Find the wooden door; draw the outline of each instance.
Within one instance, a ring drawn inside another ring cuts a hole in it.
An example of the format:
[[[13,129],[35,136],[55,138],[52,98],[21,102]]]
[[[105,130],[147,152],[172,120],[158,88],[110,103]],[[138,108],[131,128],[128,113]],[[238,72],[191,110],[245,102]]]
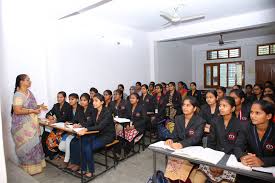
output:
[[[274,84],[275,80],[275,59],[265,59],[263,60],[256,60],[255,63],[255,73],[256,71],[255,79],[256,83],[264,83],[266,81],[272,81]]]

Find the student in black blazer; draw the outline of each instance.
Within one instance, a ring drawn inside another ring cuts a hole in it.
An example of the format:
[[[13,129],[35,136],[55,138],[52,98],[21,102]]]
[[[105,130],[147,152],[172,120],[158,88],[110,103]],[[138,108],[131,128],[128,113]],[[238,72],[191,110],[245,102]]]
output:
[[[231,89],[229,96],[232,96],[230,97],[234,98],[236,106],[235,113],[234,113],[237,118],[241,121],[248,121],[250,116],[250,112],[251,104],[245,102],[245,93],[240,89],[233,89],[232,91]]]
[[[182,98],[180,93],[176,91],[176,87],[175,82],[170,82],[169,85],[169,90],[166,94],[165,99],[166,109],[168,112],[168,116],[172,119],[174,119],[175,116],[178,115],[182,114],[181,105],[182,107]]]
[[[154,101],[155,103],[153,96],[148,93],[148,85],[144,84],[143,84],[141,88],[141,92],[142,94],[140,98],[139,102],[142,108],[142,112],[144,117],[146,121],[146,128],[148,129],[150,128],[150,124],[153,122],[154,116],[153,118],[154,110],[154,105],[155,107]],[[150,113],[152,114],[149,114]]]
[[[76,123],[72,126],[75,128],[79,128],[84,127],[86,128],[92,124],[89,124],[90,120],[91,121],[95,114],[95,109],[89,105],[90,99],[90,97],[88,93],[83,93],[80,98],[80,104],[84,110],[79,112],[80,119],[79,123]],[[79,156],[80,152],[80,143],[79,138],[75,136],[72,140],[70,144],[70,163],[67,168],[72,170],[73,171],[77,171],[80,167],[79,168],[80,160]]]
[[[58,122],[63,122],[70,121],[71,119],[71,108],[68,102],[66,102],[66,94],[64,91],[60,91],[57,95],[57,102],[59,103],[54,104],[53,108],[46,114],[46,118],[48,119],[50,124]],[[52,137],[50,135],[50,139],[48,139],[50,133],[45,131],[44,131],[42,135],[42,139],[41,140],[43,148],[45,155],[50,157],[50,159],[53,159],[55,155],[59,153],[58,147],[59,143],[53,143],[57,141],[55,139],[51,140]],[[63,132],[59,130],[53,129],[51,133],[55,135],[53,136],[56,136],[56,134],[62,134]]]
[[[202,105],[200,111],[200,115],[206,122],[206,124],[204,130],[205,133],[209,133],[210,131],[211,123],[213,119],[219,115],[219,108],[218,103],[217,92],[215,90],[211,90],[206,93],[206,100],[207,104]]]
[[[196,98],[189,96],[184,99],[182,107],[183,114],[176,116],[175,121],[175,125],[174,130],[171,136],[171,138],[166,140],[164,143],[174,149],[179,149],[191,146],[199,145],[202,139],[204,126],[205,126],[205,122],[196,112],[198,108],[198,104]],[[192,175],[190,173],[193,168],[187,168],[193,166],[190,162],[182,160],[176,159],[177,161],[181,161],[181,164],[184,164],[184,170],[182,173],[182,168],[178,168],[181,170],[171,170],[173,166],[174,157],[169,157],[168,162],[166,169],[166,173],[169,179],[176,182],[186,181],[189,176],[191,180]],[[173,172],[176,171],[173,176],[169,176],[171,171]],[[186,177],[184,181],[183,176]]]
[[[201,118],[197,113],[196,115],[196,110],[198,109],[198,105],[197,100],[193,97],[189,96],[184,99],[182,107],[183,114],[181,115],[176,116],[175,121],[175,125],[174,130],[172,134],[171,139],[166,140],[166,144],[175,149],[179,149],[190,146],[198,145],[202,142],[201,141],[203,135],[203,131],[205,123],[205,120]]]
[[[71,108],[68,102],[66,102],[66,93],[63,91],[59,92],[58,91],[57,98],[58,103],[54,104],[53,108],[46,114],[46,118],[52,123],[59,122],[63,122],[70,121],[71,113]]]
[[[68,125],[69,123],[76,124],[86,121],[84,120],[83,111],[83,107],[79,105],[79,98],[78,94],[74,93],[73,93],[69,95],[69,103],[71,107],[71,114],[70,121],[65,122],[65,125]],[[59,150],[65,153],[64,163],[59,166],[62,168],[66,168],[68,165],[70,157],[70,145],[71,141],[74,137],[74,135],[68,133],[64,133],[66,134],[63,134],[62,139],[59,145]]]
[[[261,100],[259,101],[255,101],[252,106],[250,115],[251,121],[248,125],[245,132],[245,138],[243,142],[243,146],[239,146],[237,149],[236,156],[241,162],[243,164],[247,166],[254,167],[266,167],[275,166],[275,123],[271,122],[274,115],[274,106],[266,101]],[[263,180],[259,180],[243,176],[237,176],[240,182],[248,183],[253,183],[264,182]]]
[[[123,96],[123,94],[121,90],[115,90],[114,93],[114,102],[113,100],[110,104],[110,108],[114,117],[117,116],[120,118],[125,118],[127,113],[126,114],[126,110],[127,102],[122,98]]]
[[[94,166],[93,151],[99,149],[112,142],[115,138],[115,130],[113,118],[111,112],[104,107],[104,98],[105,97],[100,94],[95,94],[93,98],[93,103],[95,110],[95,114],[91,121],[88,122],[89,126],[78,132],[79,135],[84,135],[86,132],[91,131],[99,131],[99,135],[87,135],[83,136],[83,156],[82,154],[83,160],[82,169],[85,173],[86,172],[85,176],[89,177],[93,176],[94,170]]]
[[[220,86],[216,89],[217,93],[217,96],[218,100],[219,100],[226,96],[226,88],[222,86]]]
[[[155,103],[154,109],[155,115],[155,119],[153,124],[155,124],[155,125],[162,120],[165,119],[166,114],[165,113],[165,97],[163,93],[163,88],[161,84],[157,84],[155,87],[156,95],[155,93],[154,100],[154,105]]]
[[[109,110],[110,110],[111,113],[111,109],[112,95],[112,91],[110,90],[105,90],[103,94],[104,96],[105,103],[105,107]]]
[[[221,99],[219,105],[220,116],[214,119],[211,126],[207,146],[215,150],[221,151],[227,154],[232,154],[236,152],[236,147],[242,144],[244,138],[240,121],[232,114],[235,110],[235,100],[231,97],[228,96]],[[204,165],[200,165],[200,166],[194,177],[194,182],[199,183],[205,182],[209,178],[211,181],[216,182],[224,181],[225,182],[234,182],[236,178],[236,174],[228,171],[217,168],[211,167]]]
[[[261,100],[263,96],[263,89],[264,89],[262,85],[260,84],[255,84],[253,88],[253,102],[257,100]]]
[[[197,91],[196,84],[195,82],[191,82],[190,85],[190,89],[187,93],[187,96],[192,96],[196,98],[199,104],[199,106],[203,105],[204,103],[201,92],[202,91],[198,90]]]

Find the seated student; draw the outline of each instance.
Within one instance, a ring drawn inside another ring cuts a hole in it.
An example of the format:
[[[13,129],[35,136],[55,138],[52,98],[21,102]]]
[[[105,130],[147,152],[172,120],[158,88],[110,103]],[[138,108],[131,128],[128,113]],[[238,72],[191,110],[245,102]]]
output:
[[[238,119],[232,114],[235,110],[235,102],[233,98],[228,95],[220,100],[219,105],[220,116],[219,116],[212,121],[212,125],[210,129],[210,134],[208,137],[208,141],[207,146],[215,150],[221,151],[227,154],[231,154],[235,152],[235,149],[238,144],[242,142],[243,137],[242,128]],[[210,167],[206,165],[200,165],[199,169],[195,173],[193,182],[200,183],[204,183],[208,178],[212,182],[235,182],[236,174],[232,172],[217,168],[213,167]]]
[[[132,93],[136,93],[136,87],[135,86],[131,86],[129,90],[130,95],[128,96],[127,97],[127,101],[126,99],[127,103],[129,103],[130,97],[130,96]]]
[[[113,100],[110,104],[110,107],[112,111],[113,116],[117,116],[121,118],[125,118],[127,113],[126,112],[126,107],[127,103],[122,97],[123,94],[121,90],[115,90],[114,93],[114,102]]]
[[[156,93],[154,97],[154,101],[155,107],[154,105],[155,111],[155,123],[159,122],[165,118],[165,97],[163,93],[163,88],[161,84],[157,84],[155,88]]]
[[[269,94],[274,95],[275,93],[275,88],[272,86],[266,86],[264,89],[263,95],[264,94],[265,95]]]
[[[275,95],[272,95],[268,94],[263,96],[263,100],[264,100],[270,103],[274,106],[275,106]],[[272,120],[275,124],[275,114]]]
[[[271,81],[265,81],[264,86],[265,87],[270,86],[274,86],[273,82]]]
[[[92,121],[88,121],[88,127],[78,132],[79,135],[84,135],[86,132],[91,131],[99,131],[99,134],[95,135],[87,135],[83,136],[83,155],[82,153],[83,160],[82,169],[87,177],[92,177],[95,169],[94,166],[93,151],[94,151],[103,147],[108,144],[113,142],[115,138],[115,130],[113,118],[111,112],[104,107],[104,97],[100,94],[98,93],[94,95],[93,101],[93,105],[95,109],[95,113],[93,118]]]
[[[179,81],[178,84],[178,91],[181,95],[182,99],[184,99],[187,95],[188,90],[187,86],[183,81]]]
[[[105,103],[105,107],[109,110],[111,110],[111,106],[110,105],[112,101],[112,91],[110,90],[105,90],[103,94],[104,96]]]
[[[148,129],[150,125],[154,118],[153,116],[154,112],[154,108],[155,104],[154,101],[154,97],[148,93],[148,86],[145,84],[143,84],[141,88],[142,95],[141,96],[139,102],[141,104],[144,117],[146,121],[146,128]],[[149,114],[150,113],[152,114]]]
[[[203,105],[204,103],[204,102],[202,98],[201,92],[202,91],[198,90],[197,91],[196,84],[195,82],[191,82],[190,85],[190,89],[187,94],[187,96],[192,96],[196,98],[199,104],[199,106]]]
[[[251,104],[246,104],[245,101],[245,95],[243,91],[239,89],[233,89],[232,91],[231,89],[229,96],[233,98],[234,98],[236,106],[235,111],[235,116],[241,121],[245,121],[249,120],[250,114],[250,110]]]
[[[175,84],[174,82],[170,82],[168,86],[169,86],[169,90],[166,94],[165,100],[166,108],[168,115],[171,118],[169,119],[174,119],[176,115],[178,115],[182,114],[181,107],[182,103],[182,99],[180,94],[176,91]]]
[[[232,90],[237,89],[242,90],[242,86],[240,85],[234,85],[232,88]]]
[[[252,93],[253,89],[253,88],[251,84],[247,84],[245,87],[245,100],[248,105],[248,103],[252,104],[253,102],[253,91]]]
[[[200,145],[202,139],[204,126],[205,126],[205,122],[196,112],[198,108],[198,103],[194,97],[188,96],[183,101],[182,110],[184,114],[176,116],[175,121],[175,127],[170,139],[165,140],[165,144],[174,149],[179,149],[190,146]],[[174,158],[170,157],[166,168],[165,176],[171,180],[178,182],[187,180],[188,176],[194,166],[187,161]],[[174,164],[183,164],[175,172],[173,169]],[[192,174],[190,178],[192,181]]]
[[[123,84],[119,84],[117,89],[122,91],[123,95],[122,99],[123,98],[125,100],[126,100],[128,96],[124,91],[124,85]]]
[[[140,99],[139,95],[136,93],[134,93],[130,95],[130,105],[127,106],[127,118],[131,120],[130,124],[129,125],[128,123],[123,132],[123,128],[116,132],[118,137],[119,135],[120,143],[117,150],[117,151],[119,158],[121,155],[121,147],[125,148],[124,149],[124,156],[127,157],[135,143],[139,141],[141,138],[144,132],[145,128],[145,120],[143,112],[142,107],[139,103],[139,99]]]
[[[65,122],[65,125],[72,123],[75,124],[80,123],[82,120],[83,122],[83,117],[82,112],[83,114],[83,108],[78,104],[79,98],[79,96],[75,93],[73,93],[69,95],[69,103],[71,107],[72,111],[70,121]],[[67,134],[63,135],[62,139],[59,145],[59,150],[66,153],[65,154],[64,163],[60,164],[60,168],[65,168],[68,166],[70,155],[70,143],[71,141],[74,137],[74,135],[69,133],[65,133]]]
[[[135,88],[136,86],[136,91],[139,95],[140,97],[141,95],[141,84],[142,86],[141,82],[137,81],[139,82],[136,82]]]
[[[219,100],[224,97],[226,96],[226,88],[221,86],[216,89],[217,93],[217,95],[218,97],[217,96],[218,100]]]
[[[236,157],[241,160],[241,163],[247,166],[254,167],[266,167],[275,166],[275,124],[270,121],[274,115],[274,106],[266,101],[260,100],[261,101],[256,101],[252,104],[250,116],[252,122],[248,124],[247,130],[245,132],[245,137],[243,142],[244,146],[243,147],[239,146],[236,152]],[[258,180],[244,176],[240,176],[240,182],[255,183],[259,182],[263,183],[266,181]]]
[[[79,121],[80,122],[73,125],[74,128],[79,128],[83,127],[87,128],[89,126],[88,122],[91,121],[95,112],[95,109],[89,105],[90,99],[90,97],[88,93],[83,93],[80,97],[80,104],[83,108],[83,110],[80,114],[81,116]],[[70,163],[67,168],[72,170],[73,171],[77,171],[80,167],[79,168],[80,160],[79,156],[80,154],[80,142],[78,137],[77,139],[76,135],[71,141],[70,146]]]
[[[253,98],[253,102],[256,100],[261,100],[263,95],[263,86],[259,84],[255,84],[253,88],[253,95],[254,93]]]
[[[93,104],[93,100],[92,102],[93,97],[97,92],[98,94],[98,90],[96,88],[92,87],[91,87],[89,92],[90,94],[90,104],[89,104],[92,108]]]
[[[155,94],[155,82],[150,82],[148,92],[149,95],[154,96]]]
[[[168,85],[164,82],[161,82],[161,83],[163,90],[163,95],[165,96],[167,92],[168,90],[169,92],[169,86],[167,91],[166,86]]]
[[[206,94],[206,100],[207,104],[205,104],[202,106],[201,107],[200,113],[199,113],[202,118],[206,121],[206,124],[204,130],[205,133],[209,133],[210,131],[211,123],[214,118],[218,116],[219,112],[218,100],[217,96],[217,92],[214,90],[210,91],[209,90]]]
[[[46,118],[48,119],[50,124],[58,122],[63,122],[72,120],[71,119],[71,108],[68,102],[66,102],[66,94],[64,91],[60,91],[57,95],[57,102],[59,103],[54,104],[53,108],[46,114]],[[44,151],[46,156],[49,155],[50,159],[52,159],[58,152],[58,146],[60,142],[63,131],[59,130],[52,130],[52,131],[49,135],[47,132],[43,133],[42,138],[42,142]]]

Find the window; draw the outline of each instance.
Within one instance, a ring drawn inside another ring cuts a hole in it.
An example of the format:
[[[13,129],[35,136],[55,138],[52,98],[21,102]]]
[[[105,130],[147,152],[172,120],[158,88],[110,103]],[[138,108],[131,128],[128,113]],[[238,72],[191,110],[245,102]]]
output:
[[[243,61],[239,61],[237,62],[228,62],[214,63],[210,63],[204,64],[204,87],[207,88],[214,88],[220,86],[228,87],[232,87],[235,85],[239,85],[244,86],[244,71],[245,73],[244,67],[244,63]]]
[[[257,46],[257,54],[258,56],[271,55],[275,54],[275,43],[268,43],[270,44],[258,45]]]
[[[236,58],[240,58],[241,56],[241,48],[227,48],[229,49],[215,50],[211,50],[207,51],[207,60],[214,60],[221,59]]]

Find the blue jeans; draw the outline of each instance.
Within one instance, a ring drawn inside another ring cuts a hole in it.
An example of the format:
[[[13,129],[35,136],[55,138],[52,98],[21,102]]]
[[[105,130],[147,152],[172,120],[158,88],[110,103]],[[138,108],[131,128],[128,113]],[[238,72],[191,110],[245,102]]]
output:
[[[89,172],[93,173],[95,171],[94,164],[94,160],[93,151],[97,150],[105,146],[104,145],[96,136],[91,135],[89,136],[83,136],[82,139],[82,169],[83,171],[87,171],[87,166],[89,171]]]

